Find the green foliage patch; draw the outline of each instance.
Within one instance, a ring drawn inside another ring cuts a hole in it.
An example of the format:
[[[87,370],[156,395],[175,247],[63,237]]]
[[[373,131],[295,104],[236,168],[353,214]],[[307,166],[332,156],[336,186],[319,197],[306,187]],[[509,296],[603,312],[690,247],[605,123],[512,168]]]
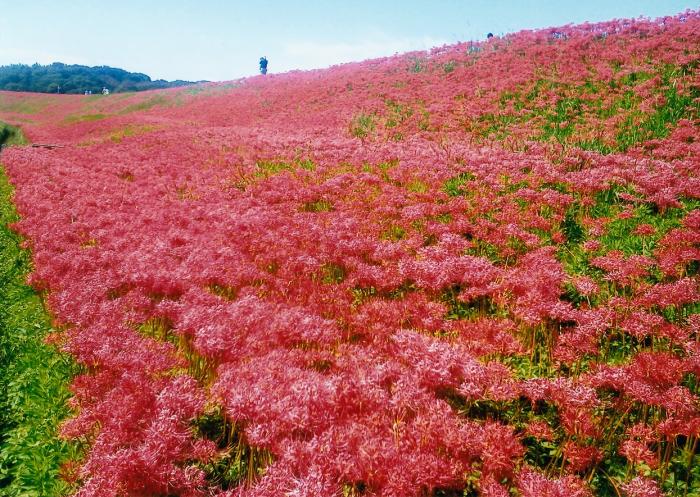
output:
[[[44,339],[51,330],[51,322],[39,296],[23,281],[31,267],[30,254],[19,247],[20,237],[9,229],[8,224],[16,222],[18,217],[11,203],[12,187],[0,168],[0,303],[0,408],[0,497],[53,497],[67,494],[72,486],[59,476],[67,470],[67,461],[78,459],[78,447],[58,437],[58,426],[69,414],[67,403],[70,393],[67,386],[69,379],[75,371],[75,366],[66,355],[58,353],[55,348],[44,343]]]
[[[4,123],[0,121],[0,146],[13,145],[21,145],[26,143],[26,140],[20,128]]]
[[[193,84],[192,82],[179,80],[170,82],[162,80],[153,80],[145,74],[128,72],[122,69],[105,66],[90,67],[81,65],[69,65],[58,62],[47,65],[33,64],[34,65],[14,64],[0,67],[0,90],[51,93],[60,93],[81,94],[88,90],[98,95],[105,86],[113,92],[140,91],[184,86]]]
[[[528,140],[557,143],[563,147],[573,146],[602,153],[623,152],[651,140],[666,138],[681,119],[693,121],[700,117],[700,88],[691,84],[679,85],[680,80],[696,74],[697,64],[674,65],[670,64],[649,65],[648,71],[630,71],[606,81],[596,80],[594,75],[582,84],[562,83],[556,74],[547,75],[515,91],[504,91],[499,98],[499,111],[480,114],[468,126],[480,137],[502,141],[524,128],[529,130]],[[610,131],[605,121],[615,116],[619,119]],[[557,95],[554,104],[545,97],[549,94]],[[617,68],[616,74],[623,69]]]

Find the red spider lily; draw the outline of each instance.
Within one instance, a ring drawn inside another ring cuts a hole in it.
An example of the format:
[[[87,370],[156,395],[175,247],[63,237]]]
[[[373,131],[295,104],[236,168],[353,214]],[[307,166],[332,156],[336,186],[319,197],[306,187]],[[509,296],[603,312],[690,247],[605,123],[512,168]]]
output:
[[[649,267],[654,264],[653,260],[645,256],[635,255],[625,258],[621,251],[612,251],[604,256],[599,256],[592,259],[591,264],[606,271],[606,279],[613,281],[621,285],[631,285],[649,274]]]
[[[652,225],[648,224],[640,224],[633,230],[633,234],[640,236],[648,236],[656,234],[656,230]]]
[[[585,484],[577,478],[572,476],[567,476],[563,478],[551,480],[536,472],[526,467],[522,470],[518,476],[518,488],[524,497],[583,497],[592,495],[590,491],[585,488]]]
[[[632,463],[643,463],[653,469],[657,467],[659,463],[658,458],[655,452],[649,449],[648,445],[640,441],[630,440],[622,442],[619,453],[628,459]]]
[[[549,110],[580,101],[582,112],[558,122],[583,141],[613,148],[626,124],[655,113],[667,88],[658,67],[682,68],[669,84],[684,99],[695,84],[700,15],[690,12],[674,18],[612,22],[518,33],[480,44],[463,44],[332,68],[202,86],[199,94],[180,89],[94,101],[88,110],[82,97],[58,96],[31,118],[8,110],[29,95],[3,94],[2,120],[23,120],[30,139],[65,145],[53,150],[15,146],[1,152],[23,220],[14,225],[32,251],[35,270],[28,281],[45,296],[58,332],[51,338],[82,366],[72,385],[74,416],[63,425],[64,435],[88,441],[84,462],[70,474],[82,484],[76,495],[409,496],[474,489],[487,496],[588,496],[587,483],[570,473],[594,472],[602,454],[621,453],[631,462],[666,467],[650,447],[700,435],[700,415],[689,375],[700,375],[700,318],[690,313],[700,297],[695,272],[700,256],[700,210],[688,210],[700,192],[697,131],[690,120],[670,123],[667,137],[643,141],[626,152],[604,154],[583,150],[569,140],[540,142]],[[551,470],[529,467],[525,436],[549,441],[561,458],[563,478],[550,479]],[[661,221],[637,226],[631,233],[644,239],[644,254],[612,249],[615,230],[643,211]],[[250,455],[249,475],[225,483],[210,469],[238,452]],[[194,426],[215,407],[231,440],[210,440]],[[661,495],[655,481],[637,478],[621,486],[629,496]],[[515,120],[502,143],[487,127]],[[618,104],[622,98],[645,100],[630,114]],[[646,73],[659,76],[632,85],[634,78]],[[105,119],[79,119],[96,111]]]
[[[591,296],[599,291],[599,286],[591,277],[582,276],[572,279],[572,284],[581,295],[587,296]]]
[[[537,420],[539,421],[534,421],[528,424],[525,431],[525,435],[530,436],[544,440],[550,441],[554,439],[554,433],[547,423]]]
[[[621,487],[627,497],[662,497],[663,495],[657,483],[653,479],[642,477],[637,477],[632,480],[622,485]]]
[[[602,458],[603,454],[597,447],[589,446],[581,446],[571,442],[566,442],[563,447],[563,455],[566,461],[570,471],[578,473],[586,470],[599,462]]]
[[[683,278],[672,283],[666,284],[658,284],[646,291],[638,300],[640,304],[648,307],[655,306],[661,307],[676,306],[680,306],[700,300],[700,292],[698,288],[698,281],[694,278]]]

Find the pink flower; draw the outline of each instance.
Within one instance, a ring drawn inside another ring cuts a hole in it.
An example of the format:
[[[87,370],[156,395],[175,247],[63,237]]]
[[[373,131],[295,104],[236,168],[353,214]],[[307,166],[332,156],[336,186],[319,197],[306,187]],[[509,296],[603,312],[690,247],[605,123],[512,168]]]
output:
[[[652,225],[648,224],[639,224],[633,231],[632,233],[639,236],[648,236],[656,234],[656,230]]]
[[[566,241],[566,237],[562,232],[558,231],[553,233],[552,233],[551,237],[553,242],[559,244],[565,243]]]
[[[627,483],[621,485],[621,487],[627,497],[663,497],[663,494],[660,489],[657,482],[649,478],[641,477],[637,477]]]
[[[577,291],[582,295],[589,296],[598,292],[599,291],[599,287],[595,281],[591,278],[586,276],[581,276],[572,279],[572,282]]]
[[[590,252],[596,251],[600,249],[602,245],[600,241],[596,240],[588,240],[582,244],[583,249]]]
[[[573,476],[568,476],[558,479],[548,479],[543,475],[525,466],[518,476],[517,481],[517,486],[523,497],[590,497],[592,494],[581,480]]]
[[[541,439],[542,440],[550,440],[550,441],[554,439],[554,433],[547,423],[543,421],[538,420],[532,422],[527,425],[525,432],[526,435]]]

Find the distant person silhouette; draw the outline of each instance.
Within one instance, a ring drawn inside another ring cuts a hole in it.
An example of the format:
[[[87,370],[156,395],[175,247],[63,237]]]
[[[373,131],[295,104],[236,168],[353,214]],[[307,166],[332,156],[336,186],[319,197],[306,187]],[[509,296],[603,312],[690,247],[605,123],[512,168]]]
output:
[[[261,74],[265,75],[267,72],[268,61],[266,57],[261,57],[259,62],[260,70]]]
[[[487,35],[487,39],[490,39],[494,37],[493,33],[489,32]]]

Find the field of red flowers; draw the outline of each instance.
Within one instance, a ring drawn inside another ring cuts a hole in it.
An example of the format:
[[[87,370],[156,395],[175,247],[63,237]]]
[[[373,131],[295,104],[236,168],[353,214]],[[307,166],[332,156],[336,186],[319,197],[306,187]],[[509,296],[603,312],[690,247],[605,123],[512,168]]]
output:
[[[32,286],[43,294],[59,331],[51,341],[71,354],[82,369],[72,384],[74,415],[61,430],[84,445],[84,457],[63,469],[78,496],[296,496],[446,496],[523,497],[700,495],[700,132],[700,13],[690,12],[672,18],[613,22],[548,29],[314,71],[262,76],[229,83],[139,94],[84,97],[0,93],[0,119],[21,126],[31,142],[62,145],[56,148],[10,147],[1,154],[22,220],[15,226],[33,252]]]

